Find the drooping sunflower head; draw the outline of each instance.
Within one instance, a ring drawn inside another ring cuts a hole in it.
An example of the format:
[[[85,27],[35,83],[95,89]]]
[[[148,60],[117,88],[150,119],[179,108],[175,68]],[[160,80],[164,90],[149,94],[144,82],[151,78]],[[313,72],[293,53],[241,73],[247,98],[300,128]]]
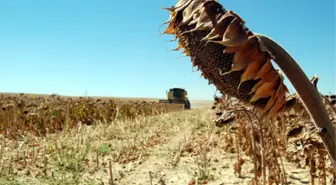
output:
[[[178,46],[175,50],[184,49],[184,54],[191,57],[192,65],[197,66],[204,78],[209,80],[209,83],[214,84],[221,93],[235,97],[244,102],[260,109],[265,113],[271,115],[275,115],[286,108],[288,90],[283,81],[284,79],[280,70],[276,70],[270,61],[274,58],[272,54],[261,42],[258,37],[249,30],[245,25],[245,21],[234,12],[226,10],[218,1],[212,0],[179,0],[176,5],[166,9],[170,11],[170,17],[168,22],[168,26],[164,33],[174,35],[178,41]]]

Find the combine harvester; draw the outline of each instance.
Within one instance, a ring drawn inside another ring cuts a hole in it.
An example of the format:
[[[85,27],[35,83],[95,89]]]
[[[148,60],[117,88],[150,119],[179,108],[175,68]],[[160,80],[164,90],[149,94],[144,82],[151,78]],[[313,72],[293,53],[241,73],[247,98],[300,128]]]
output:
[[[184,109],[191,109],[190,101],[189,100],[187,96],[187,91],[185,89],[179,88],[172,88],[168,90],[170,91],[166,91],[167,96],[167,100],[159,100],[159,103],[169,103],[184,104]]]

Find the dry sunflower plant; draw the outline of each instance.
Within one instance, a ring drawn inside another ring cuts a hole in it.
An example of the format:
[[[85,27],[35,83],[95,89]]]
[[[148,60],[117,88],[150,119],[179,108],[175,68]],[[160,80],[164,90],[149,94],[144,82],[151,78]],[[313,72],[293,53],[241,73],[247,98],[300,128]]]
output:
[[[33,133],[37,136],[46,136],[47,133],[54,133],[57,131],[68,130],[79,124],[83,124],[90,125],[96,122],[112,123],[116,120],[128,120],[136,118],[136,117],[156,115],[169,112],[182,110],[183,106],[180,104],[163,104],[155,102],[118,100],[110,99],[84,98],[80,98],[62,97],[57,95],[45,96],[30,96],[22,94],[18,95],[14,95],[0,94],[0,133],[6,137],[16,139],[20,136],[25,135],[29,132]]]
[[[244,162],[240,157],[241,152],[253,158],[254,166],[252,184],[287,184],[286,175],[282,160],[286,158],[296,162],[300,165],[310,166],[311,185],[316,177],[321,184],[327,184],[326,175],[332,175],[335,183],[336,156],[335,151],[335,128],[331,121],[335,112],[329,105],[330,101],[324,101],[326,96],[321,96],[316,87],[316,78],[311,82],[288,52],[277,43],[268,37],[260,34],[255,34],[245,26],[245,21],[236,13],[232,10],[228,11],[216,0],[179,0],[176,5],[165,9],[170,12],[170,18],[164,23],[169,25],[162,34],[168,34],[173,35],[178,43],[176,50],[183,49],[182,53],[191,58],[192,66],[201,71],[201,75],[217,88],[223,97],[216,97],[213,109],[217,110],[218,119],[214,121],[217,126],[229,126],[235,136],[227,136],[229,144],[225,147],[229,150],[237,149],[237,162],[234,168],[238,175]],[[291,96],[284,82],[283,71],[298,93]],[[272,60],[282,69],[277,71],[273,66]]]

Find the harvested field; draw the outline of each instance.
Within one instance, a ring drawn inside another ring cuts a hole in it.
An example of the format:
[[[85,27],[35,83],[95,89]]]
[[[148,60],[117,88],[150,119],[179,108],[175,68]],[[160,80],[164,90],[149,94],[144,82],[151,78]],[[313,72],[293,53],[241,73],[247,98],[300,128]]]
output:
[[[146,184],[184,184],[188,185],[199,184],[252,184],[257,180],[259,185],[265,182],[269,184],[335,184],[335,170],[332,166],[326,152],[303,107],[298,104],[294,110],[272,120],[262,120],[251,108],[227,96],[215,98],[215,106],[211,107],[212,101],[191,100],[193,110],[182,111],[183,105],[157,103],[158,99],[147,99],[104,97],[71,97],[52,95],[16,94],[0,94],[0,184],[109,184],[113,178],[113,185]],[[252,119],[243,114],[236,114],[234,119],[225,119],[228,111],[247,109]],[[335,122],[335,113],[325,97],[324,101],[331,119]]]
[[[12,141],[1,138],[2,147],[1,168],[1,177],[0,184],[98,184],[109,184],[110,178],[110,163],[115,184],[150,184],[151,180],[153,184],[182,185],[194,184],[197,177],[199,184],[248,184],[252,178],[253,161],[244,155],[240,158],[244,160],[239,178],[235,169],[237,158],[237,154],[234,149],[227,151],[227,146],[233,138],[228,137],[228,130],[218,128],[212,123],[213,111],[198,109],[192,111],[169,113],[162,115],[136,118],[132,121],[117,121],[113,124],[98,123],[93,125],[82,125],[69,131],[50,134],[43,138],[30,135],[25,136],[20,140]],[[301,168],[292,163],[284,161],[288,182],[296,185],[309,183],[309,168]]]
[[[251,142],[248,132],[248,124],[243,116],[234,123],[221,127],[217,127],[213,120],[217,118],[216,111],[211,109],[203,102],[205,107],[187,111],[180,111],[163,109],[162,114],[137,113],[133,118],[129,112],[132,106],[124,107],[123,116],[116,117],[112,120],[93,120],[92,124],[78,124],[82,121],[79,118],[77,124],[52,132],[47,132],[40,137],[34,129],[30,129],[18,124],[7,124],[7,138],[4,132],[0,136],[0,178],[0,184],[16,184],[20,185],[33,184],[111,184],[111,178],[114,185],[147,184],[168,185],[183,184],[187,185],[198,184],[208,184],[212,185],[227,184],[251,184],[254,180],[254,161],[251,155]],[[300,163],[300,149],[293,147],[293,143],[289,140],[287,147],[273,148],[265,141],[266,149],[278,150],[280,155],[275,158],[266,158],[266,162],[276,158],[280,161],[271,163],[281,165],[282,179],[292,185],[309,184],[312,179],[318,184],[332,184],[332,175],[328,173],[321,173],[321,162],[328,166],[328,160],[319,159],[315,178],[313,178],[309,166]],[[50,106],[55,106],[61,109],[69,105],[65,104],[58,105],[49,97],[31,99],[23,96],[7,97],[5,102],[12,101],[17,103],[20,98],[26,103],[39,102],[49,103],[47,110],[55,110]],[[86,102],[86,107],[91,102],[98,103],[92,98],[90,99],[76,99],[81,103]],[[6,123],[5,117],[12,114],[2,111],[2,118],[1,123]],[[145,106],[144,103],[133,103],[138,106],[142,105],[143,110],[150,110],[149,105]],[[103,109],[99,106],[94,106],[91,110],[96,111]],[[19,116],[7,123],[18,123]],[[49,126],[54,122],[50,122],[45,128],[55,128]],[[63,102],[76,101],[69,100],[58,100]],[[260,184],[262,184],[262,177],[260,173]],[[79,110],[75,105],[73,110]],[[283,143],[282,137],[278,142]],[[159,105],[153,103],[154,108]],[[17,135],[10,134],[9,130]],[[260,143],[256,143],[259,148]],[[293,157],[298,159],[293,161]],[[22,110],[16,107],[16,110]]]

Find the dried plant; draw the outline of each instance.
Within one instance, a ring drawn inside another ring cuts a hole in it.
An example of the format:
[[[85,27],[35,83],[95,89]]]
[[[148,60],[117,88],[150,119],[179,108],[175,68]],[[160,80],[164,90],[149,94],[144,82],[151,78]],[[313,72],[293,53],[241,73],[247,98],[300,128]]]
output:
[[[302,70],[288,53],[279,44],[267,37],[260,34],[254,34],[244,25],[245,21],[232,11],[228,11],[218,2],[214,0],[179,0],[176,5],[165,9],[170,12],[170,19],[165,22],[168,26],[163,34],[172,34],[178,42],[178,46],[175,50],[183,49],[183,54],[190,56],[193,67],[197,67],[204,78],[209,80],[209,84],[214,84],[219,91],[225,96],[221,98],[215,97],[215,102],[212,109],[217,110],[218,119],[215,121],[217,126],[230,125],[235,122],[234,130],[238,132],[237,138],[242,138],[247,143],[240,144],[238,141],[239,146],[250,146],[252,150],[247,147],[244,151],[249,151],[251,156],[256,162],[254,170],[256,174],[254,183],[257,183],[259,176],[262,176],[262,183],[266,184],[266,173],[265,168],[267,168],[267,183],[285,183],[286,179],[284,170],[281,164],[282,159],[280,154],[288,154],[287,147],[290,142],[285,134],[289,130],[291,121],[285,119],[295,119],[295,130],[302,128],[307,128],[307,122],[313,123],[311,133],[306,135],[305,142],[310,143],[304,147],[311,147],[304,156],[310,156],[310,160],[317,154],[321,160],[329,155],[332,163],[327,165],[332,169],[336,167],[335,140],[335,129],[332,125],[330,114],[317,90],[317,78],[313,78],[311,83]],[[286,86],[283,82],[284,78],[281,71],[274,68],[270,61],[274,60],[286,75],[299,94],[290,95]],[[241,114],[241,110],[248,111],[245,117]],[[235,144],[227,144],[226,148],[229,148]],[[327,163],[315,162],[323,166]],[[239,137],[239,132],[243,133]],[[245,107],[243,109],[237,107]]]
[[[126,120],[144,116],[156,115],[173,111],[178,111],[183,109],[182,104],[163,104],[155,102],[137,101],[133,101],[106,99],[82,98],[71,98],[54,95],[49,96],[38,96],[34,97],[26,95],[12,95],[0,94],[0,133],[5,135],[8,138],[16,139],[23,135],[27,135],[27,132],[32,132],[38,136],[46,136],[47,133],[52,133],[63,130],[68,130],[81,123],[82,124],[90,125],[98,121],[108,123],[112,123],[117,119],[122,119]]]
[[[296,163],[301,167],[309,166],[311,177],[310,181],[313,185],[317,176],[320,184],[328,184],[326,180],[327,175],[334,177],[336,171],[328,157],[328,152],[324,146],[320,138],[321,131],[315,128],[302,104],[298,103],[290,109],[274,118],[265,117],[257,111],[251,106],[247,106],[235,98],[228,98],[228,96],[218,97],[214,97],[214,110],[217,117],[214,121],[218,127],[228,127],[228,130],[232,130],[235,135],[237,141],[230,140],[226,140],[227,143],[224,149],[228,151],[232,150],[236,147],[237,154],[241,150],[246,155],[250,157],[254,162],[254,170],[255,178],[254,184],[258,184],[261,176],[263,184],[280,184],[286,184],[287,179],[283,163],[283,159]],[[331,118],[334,116],[333,109],[327,99],[324,100],[325,105]],[[239,155],[234,169],[238,174],[240,169]]]

